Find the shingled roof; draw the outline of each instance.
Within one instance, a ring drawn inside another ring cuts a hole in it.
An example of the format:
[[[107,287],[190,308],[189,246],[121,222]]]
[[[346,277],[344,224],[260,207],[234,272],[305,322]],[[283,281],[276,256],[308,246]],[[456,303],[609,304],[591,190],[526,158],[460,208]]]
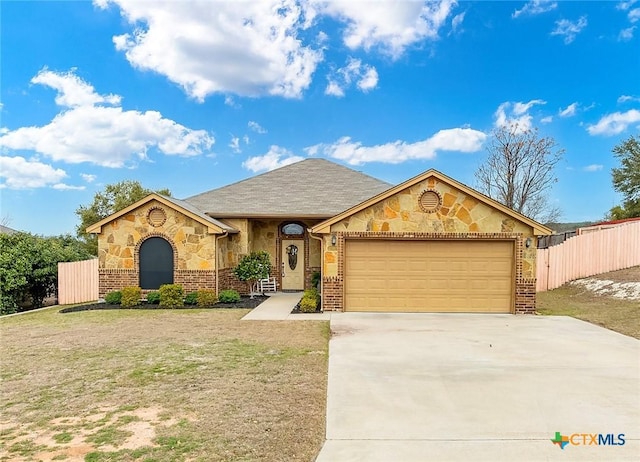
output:
[[[328,218],[350,208],[355,205],[390,188],[391,184],[327,160],[318,158],[304,160],[239,182],[183,199],[208,215],[219,218],[230,217],[303,217]]]

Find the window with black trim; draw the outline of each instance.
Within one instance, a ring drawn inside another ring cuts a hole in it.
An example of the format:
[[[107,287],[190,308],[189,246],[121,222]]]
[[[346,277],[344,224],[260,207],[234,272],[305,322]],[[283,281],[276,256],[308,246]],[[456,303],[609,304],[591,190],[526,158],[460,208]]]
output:
[[[282,226],[281,231],[282,229],[282,234],[289,236],[300,236],[304,235],[304,227],[301,225],[297,223],[287,223]]]

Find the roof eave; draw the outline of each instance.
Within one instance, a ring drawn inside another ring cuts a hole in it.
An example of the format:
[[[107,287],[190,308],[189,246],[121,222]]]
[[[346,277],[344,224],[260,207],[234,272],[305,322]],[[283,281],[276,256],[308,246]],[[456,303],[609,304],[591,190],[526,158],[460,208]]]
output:
[[[434,169],[430,169],[402,183],[372,197],[311,228],[309,231],[315,234],[326,234],[330,232],[330,227],[334,224],[401,191],[425,180],[430,177],[434,177],[443,182],[451,185],[465,193],[477,199],[530,226],[533,230],[533,235],[549,235],[553,233],[551,229],[509,208],[489,197],[449,177]]]
[[[86,232],[92,234],[100,234],[104,225],[128,213],[153,200],[155,200],[166,206],[178,211],[183,214],[206,226],[209,234],[236,234],[238,230],[230,226],[228,228],[219,226],[206,220],[166,198],[156,193],[152,193],[142,199],[90,226],[86,228]]]

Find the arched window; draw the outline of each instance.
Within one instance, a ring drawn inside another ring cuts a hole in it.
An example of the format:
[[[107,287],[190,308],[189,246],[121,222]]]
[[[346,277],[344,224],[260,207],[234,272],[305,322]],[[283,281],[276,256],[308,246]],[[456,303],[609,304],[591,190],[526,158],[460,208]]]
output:
[[[304,227],[301,225],[297,223],[287,223],[282,226],[282,234],[289,236],[300,236],[304,235]]]
[[[139,255],[140,288],[145,289],[157,289],[164,284],[173,284],[174,264],[173,249],[169,242],[160,237],[151,237],[143,242],[140,248]]]

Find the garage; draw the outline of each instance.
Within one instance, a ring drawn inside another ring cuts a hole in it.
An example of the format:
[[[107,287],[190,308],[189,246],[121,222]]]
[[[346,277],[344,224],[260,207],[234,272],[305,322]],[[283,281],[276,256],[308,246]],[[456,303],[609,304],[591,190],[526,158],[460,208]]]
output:
[[[465,312],[512,313],[514,282],[514,240],[422,240],[346,239],[345,244],[345,258],[344,275],[345,289],[344,310],[349,311],[421,312]]]
[[[551,234],[552,230],[457,181],[435,170],[429,170],[310,228],[310,235],[323,241],[322,276],[321,294],[323,310],[377,312],[457,312],[535,314],[537,237]]]

